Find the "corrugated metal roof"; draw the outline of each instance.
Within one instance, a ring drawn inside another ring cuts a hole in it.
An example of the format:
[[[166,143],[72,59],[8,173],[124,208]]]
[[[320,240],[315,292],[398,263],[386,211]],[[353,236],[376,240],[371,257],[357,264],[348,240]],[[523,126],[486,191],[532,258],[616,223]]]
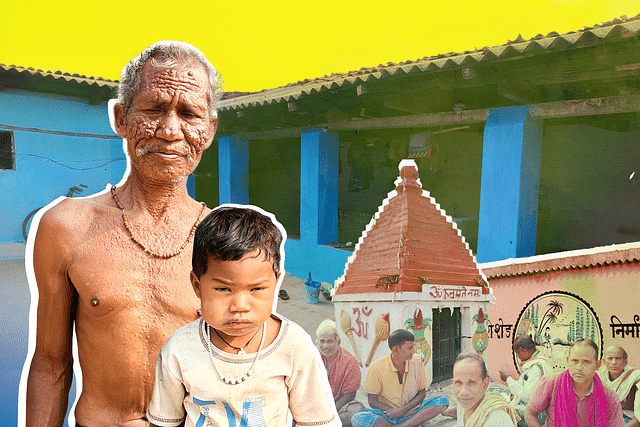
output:
[[[541,255],[525,258],[511,259],[489,263],[480,264],[480,268],[489,280],[510,277],[548,273],[557,271],[604,267],[610,265],[636,263],[640,263],[640,242],[612,245],[603,247]]]
[[[390,193],[364,232],[346,266],[344,275],[339,279],[336,295],[368,293],[403,292],[421,292],[424,284],[434,285],[483,287],[487,284],[468,246],[456,225],[439,207],[435,200],[422,190],[418,177],[417,167],[414,162],[400,163],[401,170],[396,189]]]
[[[339,73],[310,80],[304,80],[281,87],[220,101],[219,109],[224,111],[268,104],[293,101],[303,96],[333,90],[350,85],[358,85],[396,75],[445,70],[458,67],[471,67],[485,61],[491,61],[521,56],[531,56],[544,53],[591,46],[601,43],[638,36],[640,32],[640,14],[632,18],[623,17],[615,20],[561,35],[554,31],[544,36],[540,34],[529,40],[524,40],[521,36],[500,46],[488,47],[460,53],[452,52],[399,63],[380,64],[376,67],[365,68],[347,73]]]
[[[72,74],[67,72],[63,72],[59,70],[50,71],[46,71],[39,69],[35,69],[31,67],[26,68],[21,66],[0,64],[0,69],[11,72],[14,72],[20,74],[27,73],[31,75],[44,77],[45,78],[52,78],[58,80],[73,81],[77,83],[85,83],[89,85],[96,85],[100,87],[106,86],[110,88],[117,88],[119,82],[100,77],[86,76],[78,74]]]

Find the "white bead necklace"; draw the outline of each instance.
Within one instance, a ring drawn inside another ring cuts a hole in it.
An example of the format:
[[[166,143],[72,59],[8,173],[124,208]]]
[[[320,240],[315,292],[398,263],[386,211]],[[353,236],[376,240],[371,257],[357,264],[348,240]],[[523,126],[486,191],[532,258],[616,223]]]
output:
[[[211,340],[210,333],[211,328],[209,324],[205,322],[207,339],[206,343],[207,349],[209,353],[214,370],[221,380],[226,383],[232,385],[240,384],[241,383],[248,379],[252,372],[261,350],[266,336],[266,320],[262,326],[263,329],[260,343],[258,349],[249,369],[245,375],[238,379],[230,379],[225,377],[217,368],[214,361],[214,357]]]

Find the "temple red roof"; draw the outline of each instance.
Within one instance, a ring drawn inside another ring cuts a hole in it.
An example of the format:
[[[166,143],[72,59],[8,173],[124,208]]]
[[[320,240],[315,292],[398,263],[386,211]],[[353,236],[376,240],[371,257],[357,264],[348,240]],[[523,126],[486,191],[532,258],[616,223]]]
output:
[[[445,213],[427,191],[423,191],[415,162],[405,160],[400,165],[400,176],[396,181],[396,189],[389,194],[361,237],[345,268],[345,273],[338,281],[336,295],[347,294],[397,292],[421,292],[423,284],[452,286],[488,286],[468,245],[454,222]]]

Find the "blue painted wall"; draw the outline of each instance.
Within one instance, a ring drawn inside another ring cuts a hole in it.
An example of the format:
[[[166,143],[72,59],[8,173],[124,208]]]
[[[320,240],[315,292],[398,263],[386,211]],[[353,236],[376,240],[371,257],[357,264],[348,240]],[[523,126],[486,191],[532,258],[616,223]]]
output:
[[[89,195],[103,190],[108,183],[118,184],[126,168],[121,138],[112,139],[80,136],[61,135],[14,129],[15,170],[0,170],[0,220],[4,224],[0,231],[0,243],[22,241],[22,223],[27,214],[36,208],[45,205],[59,196],[66,195],[70,187],[82,184],[87,186],[81,195]],[[0,91],[0,125],[40,129],[48,131],[104,135],[111,137],[116,136],[109,126],[107,104],[93,106],[82,100],[62,96],[38,94],[17,90]]]
[[[249,204],[249,147],[247,141],[239,140],[238,135],[227,136],[220,138],[218,143],[219,169],[219,198],[220,204],[228,203]]]
[[[325,245],[338,242],[338,138],[336,133],[327,133],[321,130],[313,130],[301,133],[301,164],[300,171],[301,175],[300,184],[300,238],[307,243]]]
[[[528,119],[529,106],[499,108],[491,110],[484,131],[480,200],[477,256],[478,262],[486,262],[536,255],[536,237],[541,158],[542,134],[542,122]]]
[[[288,239],[285,243],[285,270],[294,276],[306,280],[310,272],[314,281],[326,282],[331,284],[344,273],[344,269],[348,258],[352,252],[327,246],[311,244],[307,241]]]

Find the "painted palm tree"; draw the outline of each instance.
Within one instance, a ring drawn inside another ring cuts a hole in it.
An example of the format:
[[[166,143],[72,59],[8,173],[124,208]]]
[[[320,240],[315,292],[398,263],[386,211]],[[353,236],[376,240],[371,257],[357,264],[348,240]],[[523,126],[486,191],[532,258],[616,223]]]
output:
[[[544,331],[545,326],[549,323],[554,324],[557,320],[559,316],[563,311],[563,306],[561,302],[557,300],[552,300],[547,304],[549,307],[545,313],[542,318],[542,323],[538,329],[540,332]]]

